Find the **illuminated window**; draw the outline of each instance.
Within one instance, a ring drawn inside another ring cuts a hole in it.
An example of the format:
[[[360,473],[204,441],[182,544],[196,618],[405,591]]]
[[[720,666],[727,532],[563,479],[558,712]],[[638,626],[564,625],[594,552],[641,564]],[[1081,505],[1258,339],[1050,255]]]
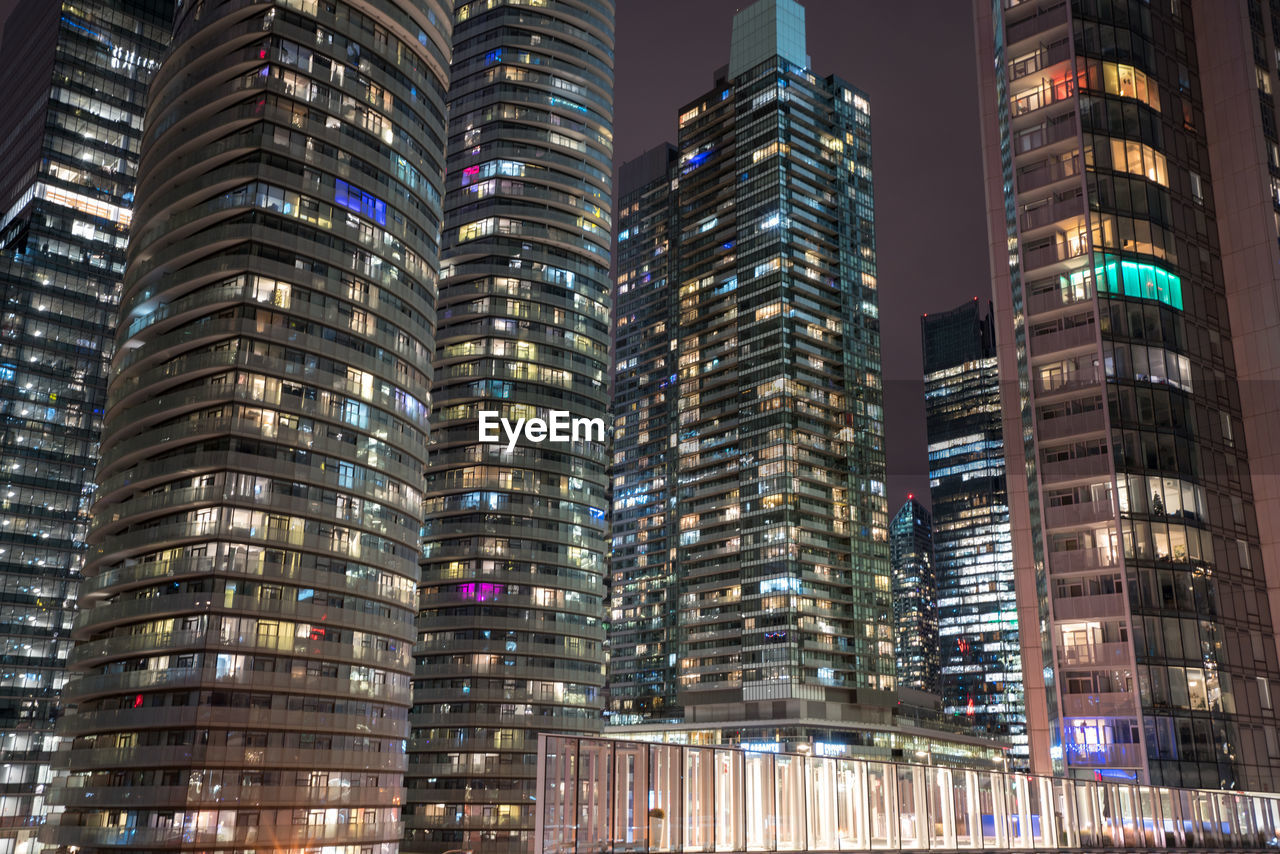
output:
[[[335,183],[335,201],[340,205],[355,212],[360,213],[382,225],[386,225],[386,203],[338,178]]]
[[[1111,139],[1112,166],[1115,170],[1143,176],[1163,186],[1168,186],[1168,176],[1165,156],[1144,144],[1130,140]]]
[[[1113,256],[1105,256],[1105,262],[1094,270],[1102,292],[1157,301],[1179,310],[1183,308],[1180,277],[1152,264],[1118,259]]]

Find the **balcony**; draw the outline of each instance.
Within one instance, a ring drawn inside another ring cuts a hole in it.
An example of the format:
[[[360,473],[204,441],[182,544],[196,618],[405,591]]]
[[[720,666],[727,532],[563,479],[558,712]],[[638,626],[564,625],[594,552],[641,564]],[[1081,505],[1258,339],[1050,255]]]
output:
[[[1111,521],[1116,514],[1111,501],[1094,501],[1067,505],[1044,507],[1045,520],[1047,528],[1063,528],[1094,524]]]
[[[1016,81],[1070,58],[1071,54],[1070,42],[1065,38],[1052,44],[1043,47],[1031,56],[1010,63],[1009,81]]]
[[[1085,240],[1063,240],[1046,245],[1022,249],[1022,266],[1024,271],[1030,271],[1049,266],[1086,255],[1087,244]]]
[[[1075,111],[1061,116],[1051,118],[1040,124],[1020,131],[1015,135],[1013,147],[1015,156],[1021,156],[1065,140],[1077,140],[1077,124]]]
[[[1062,666],[1117,667],[1132,664],[1128,644],[1123,642],[1114,642],[1083,645],[1059,646],[1057,650],[1058,663]]]
[[[1082,619],[1097,619],[1124,616],[1128,614],[1128,603],[1123,593],[1089,595],[1067,598],[1054,598],[1053,603],[1053,614],[1055,621]]]
[[[1039,417],[1036,424],[1036,433],[1041,442],[1071,436],[1082,436],[1105,431],[1107,427],[1105,411],[1100,408],[1091,411],[1050,418]]]
[[[1040,469],[1042,481],[1046,483],[1053,483],[1085,479],[1092,479],[1110,475],[1111,471],[1111,460],[1109,455],[1097,454],[1091,456],[1077,457],[1061,461],[1043,462]]]
[[[1073,291],[1067,291],[1056,288],[1047,292],[1027,294],[1025,302],[1025,313],[1029,315],[1039,315],[1067,308],[1077,307],[1092,302],[1092,294],[1087,292]]]
[[[1064,2],[1047,9],[1041,9],[1034,15],[1007,25],[1005,43],[1010,47],[1019,42],[1039,35],[1067,22],[1068,18],[1067,4]]]
[[[1067,159],[1049,158],[1031,166],[1023,167],[1017,174],[1017,189],[1020,194],[1066,179],[1079,176],[1081,169],[1081,158],[1077,152]]]
[[[1049,566],[1051,574],[1068,574],[1072,573],[1115,568],[1119,566],[1119,562],[1112,553],[1107,552],[1097,549],[1080,549],[1070,551],[1050,552],[1049,557]]]
[[[1095,368],[1084,370],[1079,370],[1069,373],[1059,373],[1041,376],[1035,390],[1037,396],[1056,395],[1076,392],[1088,389],[1095,389],[1102,383]]]
[[[1136,692],[1097,692],[1088,694],[1066,694],[1062,695],[1063,715],[1070,717],[1109,717],[1138,716],[1138,696]]]
[[[1084,197],[1082,191],[1077,191],[1051,197],[1025,206],[1019,218],[1020,227],[1024,232],[1043,227],[1067,219],[1073,219],[1083,216],[1085,212]]]
[[[1041,356],[1066,350],[1087,347],[1095,347],[1097,340],[1097,329],[1095,324],[1089,323],[1032,336],[1029,338],[1032,357]]]
[[[1076,93],[1074,78],[1068,77],[1055,81],[1044,81],[1041,85],[1014,96],[1010,102],[1011,117],[1018,118],[1055,104],[1072,101]]]

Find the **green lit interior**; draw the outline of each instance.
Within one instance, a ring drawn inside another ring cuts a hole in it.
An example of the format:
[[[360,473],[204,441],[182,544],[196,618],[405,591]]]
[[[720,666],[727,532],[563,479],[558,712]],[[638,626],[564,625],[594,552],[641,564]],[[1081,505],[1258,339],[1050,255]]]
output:
[[[1119,259],[1114,256],[1104,256],[1104,262],[1095,268],[1095,276],[1100,293],[1111,293],[1157,301],[1179,310],[1183,308],[1182,294],[1180,277],[1153,264]]]

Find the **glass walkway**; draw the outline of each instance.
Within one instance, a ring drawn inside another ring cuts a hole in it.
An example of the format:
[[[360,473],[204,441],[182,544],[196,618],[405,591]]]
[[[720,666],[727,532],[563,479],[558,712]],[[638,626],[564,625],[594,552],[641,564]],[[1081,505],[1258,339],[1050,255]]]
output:
[[[1025,774],[745,750],[541,735],[539,740],[536,853],[541,854],[613,854],[617,852],[818,852],[896,850],[970,851],[979,849],[1045,851],[1192,849],[1198,851],[1280,851],[1280,795],[1185,789],[1029,776]]]

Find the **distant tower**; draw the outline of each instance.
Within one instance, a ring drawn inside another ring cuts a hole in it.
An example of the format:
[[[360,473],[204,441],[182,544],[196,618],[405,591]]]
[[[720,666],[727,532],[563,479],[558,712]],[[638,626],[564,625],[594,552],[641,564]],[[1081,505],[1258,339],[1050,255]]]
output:
[[[47,814],[59,808],[48,792],[57,743],[54,731],[67,674],[76,599],[86,556],[93,482],[133,199],[147,85],[171,36],[173,0],[39,0],[18,5],[6,24],[0,66],[5,83],[0,99],[0,387],[0,721],[0,854],[28,854],[38,847],[36,835]]]
[[[950,311],[929,314],[921,318],[934,561],[937,582],[941,696],[944,711],[987,735],[1010,739],[1013,765],[1026,764],[1026,725],[1019,632],[1014,594],[1012,551],[994,327],[988,312],[976,298]]]
[[[610,556],[609,691],[612,724],[673,721],[680,719],[678,644],[678,591],[675,582],[678,525],[671,505],[678,481],[677,454],[670,441],[678,432],[678,350],[673,347],[679,314],[679,207],[676,203],[678,154],[673,145],[663,144],[620,166],[617,264],[620,273],[615,296],[614,437],[612,539]]]
[[[890,559],[892,570],[893,609],[896,663],[899,688],[911,688],[935,694],[939,691],[938,613],[930,513],[910,494],[907,501],[890,523]]]

